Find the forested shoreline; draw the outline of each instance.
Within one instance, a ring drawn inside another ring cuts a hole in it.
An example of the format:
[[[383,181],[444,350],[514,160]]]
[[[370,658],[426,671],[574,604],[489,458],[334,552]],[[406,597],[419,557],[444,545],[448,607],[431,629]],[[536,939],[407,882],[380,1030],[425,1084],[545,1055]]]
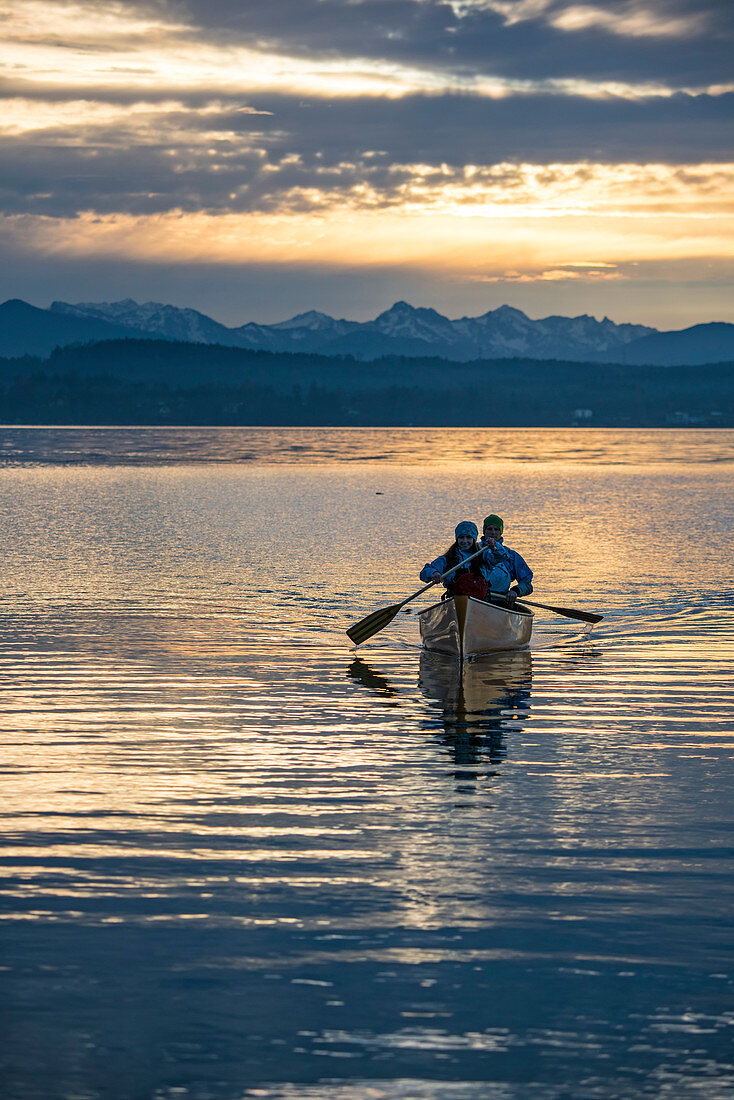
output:
[[[68,424],[396,426],[559,426],[579,424],[614,427],[734,426],[734,363],[723,363],[694,367],[647,367],[520,359],[455,363],[447,360],[388,357],[367,364],[353,358],[273,353],[187,343],[117,340],[55,350],[49,358],[0,359],[0,423]]]

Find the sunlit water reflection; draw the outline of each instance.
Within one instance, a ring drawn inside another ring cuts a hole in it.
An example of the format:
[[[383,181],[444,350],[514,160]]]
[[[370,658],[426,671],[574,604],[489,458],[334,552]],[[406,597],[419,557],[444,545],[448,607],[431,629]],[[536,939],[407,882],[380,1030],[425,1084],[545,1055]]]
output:
[[[443,1100],[734,1096],[732,894],[734,740],[731,718],[734,633],[730,492],[734,433],[494,432],[347,432],[195,432],[39,431],[3,429],[0,723],[3,743],[2,1098],[12,1100],[265,1097],[269,1100]],[[480,659],[464,669],[419,648],[415,617],[407,614],[357,652],[343,633],[355,618],[415,591],[420,565],[447,545],[456,519],[503,513],[509,542],[532,562],[538,599],[605,613],[595,631],[539,613],[531,651]]]

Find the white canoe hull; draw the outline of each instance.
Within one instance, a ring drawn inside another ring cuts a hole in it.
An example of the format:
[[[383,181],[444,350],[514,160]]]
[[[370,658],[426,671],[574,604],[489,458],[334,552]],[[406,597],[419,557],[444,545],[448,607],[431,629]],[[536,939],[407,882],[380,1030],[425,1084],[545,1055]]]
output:
[[[457,596],[425,609],[418,616],[422,640],[426,649],[451,654],[463,659],[479,654],[503,650],[521,649],[529,644],[532,631],[533,613],[529,610],[511,610],[467,596]]]

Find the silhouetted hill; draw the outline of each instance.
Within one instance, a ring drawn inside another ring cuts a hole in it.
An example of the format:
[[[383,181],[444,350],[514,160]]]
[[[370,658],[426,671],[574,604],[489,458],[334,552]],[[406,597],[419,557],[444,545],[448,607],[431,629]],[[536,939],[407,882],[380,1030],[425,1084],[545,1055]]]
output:
[[[7,356],[30,355],[48,355],[55,347],[80,342],[97,341],[121,337],[136,339],[138,334],[106,320],[86,317],[68,316],[37,308],[19,299],[10,299],[0,305],[0,355]]]
[[[714,323],[696,325],[683,330],[650,334],[633,341],[615,354],[616,361],[628,364],[674,365],[697,365],[734,359],[734,324]]]

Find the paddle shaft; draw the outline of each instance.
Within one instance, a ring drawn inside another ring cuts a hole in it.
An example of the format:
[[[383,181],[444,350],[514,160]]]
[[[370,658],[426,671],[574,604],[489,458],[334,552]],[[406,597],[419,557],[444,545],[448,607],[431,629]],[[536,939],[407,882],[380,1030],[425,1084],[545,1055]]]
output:
[[[544,609],[561,616],[593,624],[601,621],[604,616],[593,613],[585,612],[576,609],[562,608],[530,600],[524,597],[520,597],[515,606],[521,607],[525,604]],[[491,593],[491,595],[496,596],[502,599],[506,598],[505,594]]]
[[[359,645],[386,627],[395,617],[401,608],[438,583],[462,566],[482,554],[486,547],[482,547],[476,552],[455,565],[398,604],[389,606],[372,613],[353,625],[346,632],[355,645]]]
[[[467,562],[481,555],[486,547],[482,547],[481,549],[450,568],[437,579],[431,581],[422,588],[410,596],[400,604],[396,605],[396,610],[398,610],[432,587],[444,580],[448,576]]]

